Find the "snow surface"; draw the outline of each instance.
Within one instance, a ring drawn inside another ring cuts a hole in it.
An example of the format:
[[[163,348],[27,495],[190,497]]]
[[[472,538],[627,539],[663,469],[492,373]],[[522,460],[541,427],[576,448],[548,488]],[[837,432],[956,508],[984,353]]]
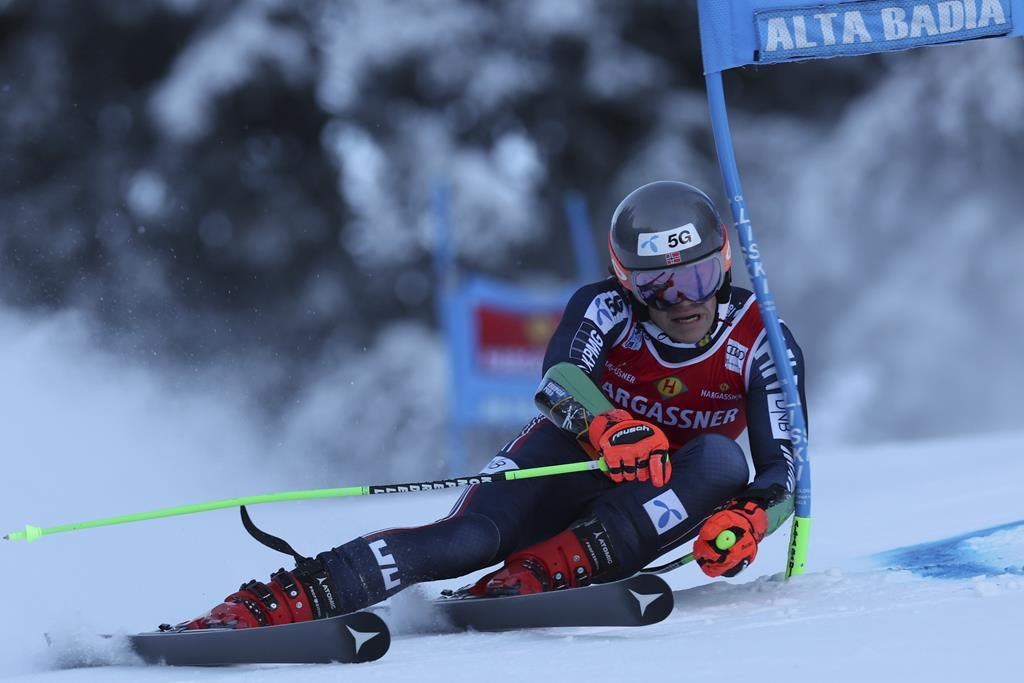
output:
[[[215,669],[141,667],[115,645],[98,645],[92,633],[141,631],[199,614],[251,576],[263,578],[287,560],[246,537],[233,510],[44,537],[33,544],[0,542],[0,583],[4,588],[4,633],[0,641],[0,677],[42,682],[169,681],[485,681],[564,680],[718,680],[727,675],[837,681],[1007,678],[1017,667],[1020,615],[1024,610],[1024,528],[1018,500],[1024,433],[846,449],[812,447],[814,517],[808,574],[788,582],[781,580],[789,527],[766,540],[756,563],[738,579],[707,582],[692,565],[667,576],[677,591],[677,611],[662,624],[640,629],[555,629],[532,632],[413,634],[427,619],[421,597],[462,580],[443,582],[399,595],[390,618],[395,637],[389,654],[379,662],[359,665],[257,666]],[[280,490],[294,484],[289,457],[255,458],[268,449],[239,403],[227,394],[192,392],[90,349],[68,320],[15,318],[0,311],[0,412],[6,419],[0,438],[5,477],[0,507],[0,533],[17,530],[25,523],[46,526],[185,503]],[[253,507],[254,521],[309,554],[377,528],[426,522],[446,513],[455,495],[443,492]],[[939,578],[922,568],[934,557],[961,571],[961,578]],[[317,486],[365,484],[358,470],[346,481],[318,481]],[[61,670],[67,662],[84,660],[109,666]],[[52,633],[63,645],[48,649],[42,633]],[[929,544],[873,558],[884,550]],[[919,569],[883,569],[884,563]]]

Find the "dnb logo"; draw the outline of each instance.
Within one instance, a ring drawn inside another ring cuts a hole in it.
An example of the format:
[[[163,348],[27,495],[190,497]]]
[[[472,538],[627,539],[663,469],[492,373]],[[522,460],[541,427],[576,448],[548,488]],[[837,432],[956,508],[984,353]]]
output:
[[[687,386],[677,377],[672,376],[661,379],[657,382],[656,387],[660,395],[665,399],[669,399],[681,393],[688,391]]]

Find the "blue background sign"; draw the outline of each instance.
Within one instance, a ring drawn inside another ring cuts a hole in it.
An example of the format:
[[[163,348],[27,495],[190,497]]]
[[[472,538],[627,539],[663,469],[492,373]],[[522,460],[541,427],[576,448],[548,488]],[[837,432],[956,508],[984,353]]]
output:
[[[700,27],[705,73],[714,73],[744,65],[821,58],[909,49],[920,46],[959,42],[983,37],[1024,35],[1024,0],[874,0],[858,2],[829,0],[787,4],[778,0],[699,0]]]
[[[933,0],[926,2],[915,0],[880,0],[872,2],[847,2],[825,10],[819,6],[754,12],[759,40],[758,62],[773,62],[908,49],[931,44],[957,42],[977,38],[1008,34],[1013,27],[1010,0]]]

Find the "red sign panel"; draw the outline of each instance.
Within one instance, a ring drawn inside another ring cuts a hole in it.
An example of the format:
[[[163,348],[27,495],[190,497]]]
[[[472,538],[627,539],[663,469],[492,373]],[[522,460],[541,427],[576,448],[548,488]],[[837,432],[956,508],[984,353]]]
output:
[[[481,374],[494,375],[540,377],[546,347],[561,317],[562,309],[546,311],[514,311],[478,304],[474,310],[474,321],[476,330],[475,357],[477,369]]]

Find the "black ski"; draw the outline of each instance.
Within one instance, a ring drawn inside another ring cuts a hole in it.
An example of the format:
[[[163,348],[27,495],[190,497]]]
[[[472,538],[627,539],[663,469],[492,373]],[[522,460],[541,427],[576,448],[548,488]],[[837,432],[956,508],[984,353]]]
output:
[[[473,597],[457,592],[432,602],[451,625],[462,628],[484,631],[493,631],[529,628],[597,626],[640,626],[653,624],[663,620],[673,611],[674,597],[670,587],[663,579],[651,574],[640,574],[621,581],[594,585],[586,587],[519,596]]]
[[[295,663],[366,662],[381,658],[388,650],[391,639],[388,627],[380,617],[368,612],[358,612],[336,617],[285,625],[242,629],[217,629],[182,631],[158,631],[128,636],[132,649],[147,662],[186,666],[208,666],[257,663]]]

